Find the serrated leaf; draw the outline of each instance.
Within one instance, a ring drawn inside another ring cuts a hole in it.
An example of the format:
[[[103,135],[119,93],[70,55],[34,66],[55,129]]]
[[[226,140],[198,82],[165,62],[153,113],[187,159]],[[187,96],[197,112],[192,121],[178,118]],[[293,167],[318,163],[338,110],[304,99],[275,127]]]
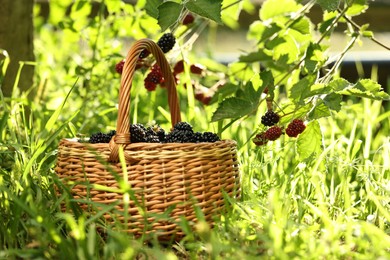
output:
[[[231,118],[235,118],[242,117],[251,113],[256,110],[259,105],[260,101],[260,97],[262,92],[260,89],[256,90],[254,88],[252,82],[249,81],[244,87],[243,89],[239,89],[236,93],[236,97],[227,98],[220,103],[217,109],[214,113],[212,117],[212,121],[218,121],[224,119]]]
[[[366,0],[354,0],[353,3],[348,9],[346,13],[346,15],[350,16],[354,16],[359,15],[363,13],[368,9],[368,5]]]
[[[249,53],[245,55],[242,55],[239,57],[239,61],[242,62],[248,63],[264,61],[269,60],[267,61],[272,60],[272,58],[266,54],[263,50],[259,49],[258,51]]]
[[[351,83],[347,81],[348,80],[342,78],[338,78],[338,79],[333,80],[327,85],[334,91],[340,91],[347,88],[351,86]]]
[[[302,34],[309,34],[310,32],[310,22],[309,18],[305,17],[301,17],[293,22],[293,23],[290,27],[290,28],[295,30],[301,33]]]
[[[295,0],[269,0],[264,2],[261,8],[260,13],[260,19],[264,21],[271,18],[288,13],[294,12],[298,11],[301,7],[300,3],[299,5]]]
[[[354,96],[358,97],[367,98],[375,100],[390,100],[390,96],[386,92],[382,91],[381,85],[374,81],[369,79],[363,79],[361,80],[360,80],[355,84],[341,91],[336,92],[339,94]]]
[[[319,123],[315,120],[316,121],[312,121],[307,125],[305,130],[298,136],[297,145],[297,151],[299,156],[301,160],[307,159],[308,157],[317,155],[321,154],[322,150],[323,150],[322,139],[322,134]]]
[[[158,23],[160,26],[162,31],[164,31],[167,29],[177,21],[181,13],[181,11],[183,7],[182,5],[175,2],[169,1],[168,1],[158,6]]]
[[[331,115],[331,114],[328,107],[321,101],[312,109],[308,115],[308,119],[311,120],[315,120],[323,117],[327,117]]]
[[[321,7],[321,8],[327,11],[336,11],[340,4],[340,0],[318,0],[316,1]]]
[[[309,92],[310,94],[310,89],[311,85],[313,85],[316,79],[316,75],[311,74],[302,79],[292,86],[291,90],[290,91],[290,98],[294,100],[299,103],[301,103],[303,102],[306,97],[307,99]]]
[[[334,93],[329,93],[331,94],[326,95],[324,99],[323,100],[324,103],[329,109],[337,111],[337,112],[340,111],[341,107],[342,97],[342,95]]]
[[[231,97],[226,99],[221,102],[216,110],[213,114],[211,120],[213,122],[218,121],[224,119],[241,117],[252,112],[251,103],[247,100],[235,97]]]
[[[156,19],[158,19],[159,11],[158,12],[158,7],[161,3],[161,0],[146,0],[145,9],[146,13],[150,16]],[[116,2],[114,1],[108,1],[111,2]]]
[[[213,96],[210,102],[210,104],[214,103],[215,102],[219,100],[217,99],[222,99],[233,94],[237,91],[238,87],[237,85],[230,83],[226,83],[226,84],[218,89]]]
[[[188,10],[201,16],[212,20],[218,23],[222,23],[221,17],[222,5],[223,0],[189,0],[189,1],[185,3],[185,6]]]

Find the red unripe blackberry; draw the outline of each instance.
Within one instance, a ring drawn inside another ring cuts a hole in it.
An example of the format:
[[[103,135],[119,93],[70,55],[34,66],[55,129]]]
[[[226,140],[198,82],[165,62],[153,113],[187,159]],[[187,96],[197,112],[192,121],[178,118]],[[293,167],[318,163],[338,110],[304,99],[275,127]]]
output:
[[[176,40],[172,33],[167,33],[163,35],[162,35],[158,41],[157,44],[161,49],[164,53],[166,53],[172,49],[176,42]]]
[[[176,76],[176,74],[180,74],[180,73],[184,72],[184,62],[185,61],[182,60],[178,61],[175,65],[173,69],[173,72]]]
[[[184,25],[188,25],[193,23],[195,19],[194,15],[190,13],[188,13],[184,18],[182,21],[183,26]]]
[[[278,114],[271,110],[268,110],[261,118],[261,123],[266,126],[272,126],[278,123],[280,118],[280,116]]]
[[[265,132],[264,137],[269,140],[272,141],[273,141],[279,138],[282,134],[282,129],[278,126],[272,126]]]
[[[204,69],[204,67],[198,64],[192,64],[190,67],[190,71],[191,73],[200,75]]]
[[[258,146],[260,146],[265,145],[268,141],[268,140],[265,136],[265,132],[262,132],[258,134],[253,139],[254,144]]]
[[[115,66],[115,69],[117,73],[122,74],[123,69],[125,62],[124,58],[123,60],[119,61]]]
[[[157,84],[154,83],[149,81],[144,81],[144,87],[149,91],[153,91],[157,88]]]
[[[291,122],[290,122],[286,129],[286,134],[290,137],[296,137],[305,130],[306,127],[303,121],[299,119],[295,119]]]

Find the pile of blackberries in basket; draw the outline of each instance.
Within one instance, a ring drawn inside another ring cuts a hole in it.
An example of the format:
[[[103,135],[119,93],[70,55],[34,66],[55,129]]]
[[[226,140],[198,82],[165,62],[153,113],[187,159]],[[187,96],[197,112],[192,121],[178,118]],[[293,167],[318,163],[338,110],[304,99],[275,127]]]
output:
[[[212,142],[221,141],[218,135],[212,132],[194,132],[192,127],[189,123],[185,122],[178,122],[169,133],[165,132],[161,127],[157,125],[146,127],[139,123],[135,124],[131,124],[130,129],[131,143],[145,142],[150,143],[191,143],[208,142]],[[90,136],[89,143],[109,143],[112,137],[117,133],[113,130],[108,133],[95,133]]]

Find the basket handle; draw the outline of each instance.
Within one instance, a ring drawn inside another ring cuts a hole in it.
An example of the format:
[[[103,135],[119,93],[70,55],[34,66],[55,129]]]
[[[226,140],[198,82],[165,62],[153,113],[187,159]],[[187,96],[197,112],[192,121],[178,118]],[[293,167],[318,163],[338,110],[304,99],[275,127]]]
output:
[[[180,111],[177,94],[175,80],[168,62],[163,52],[155,42],[149,39],[142,39],[135,42],[128,52],[126,58],[122,73],[119,95],[119,100],[118,115],[116,129],[116,134],[110,142],[110,152],[109,161],[116,162],[119,160],[119,146],[124,146],[131,143],[130,134],[130,119],[129,115],[130,109],[130,96],[132,83],[140,53],[144,50],[146,50],[153,54],[157,63],[160,67],[163,75],[168,93],[168,102],[171,118],[171,122],[172,126],[181,121]]]

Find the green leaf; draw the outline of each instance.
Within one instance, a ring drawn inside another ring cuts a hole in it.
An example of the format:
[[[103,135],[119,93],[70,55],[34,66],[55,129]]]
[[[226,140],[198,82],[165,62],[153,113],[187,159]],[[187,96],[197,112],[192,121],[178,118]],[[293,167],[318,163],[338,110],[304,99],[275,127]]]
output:
[[[328,107],[325,105],[323,101],[321,101],[313,108],[308,115],[308,119],[311,120],[315,120],[323,117],[327,117],[331,115],[331,114]]]
[[[333,91],[340,91],[349,87],[350,85],[351,87],[351,83],[346,80],[342,78],[338,78],[330,82],[328,85]]]
[[[346,15],[351,16],[355,16],[359,15],[363,13],[368,9],[368,5],[366,0],[354,0],[353,3],[348,9],[346,13]]]
[[[220,99],[220,98],[222,99],[227,97],[233,94],[237,91],[238,87],[237,85],[230,83],[226,83],[216,91],[212,98],[210,102],[210,104],[214,103]]]
[[[301,160],[307,159],[311,156],[320,155],[323,149],[322,140],[322,134],[319,123],[315,120],[316,121],[312,121],[307,125],[305,130],[298,136],[297,145],[297,151]]]
[[[146,0],[145,9],[146,13],[150,16],[156,19],[158,19],[159,13],[158,7],[161,3],[161,0]],[[111,1],[114,2],[116,1]],[[109,2],[111,2],[110,0]]]
[[[309,95],[311,86],[313,85],[317,77],[316,75],[312,74],[311,74],[302,79],[292,86],[291,90],[290,91],[290,98],[299,103],[303,103],[304,99],[308,97]]]
[[[221,13],[222,5],[223,0],[189,0],[189,1],[185,3],[185,7],[190,11],[201,16],[212,20],[218,23],[222,23],[221,17]]]
[[[263,3],[263,4],[260,11],[260,19],[264,21],[271,18],[288,13],[290,13],[298,11],[301,7],[300,3],[299,5],[295,0],[268,0]]]
[[[360,80],[355,84],[349,87],[337,92],[338,94],[354,96],[358,97],[367,98],[375,100],[390,100],[390,96],[386,92],[382,91],[380,84],[370,79],[364,79]]]
[[[324,103],[329,109],[337,111],[337,112],[340,111],[341,107],[342,97],[342,95],[334,93],[329,93],[331,94],[326,95],[324,99],[323,100]]]
[[[226,99],[221,102],[216,110],[212,116],[211,121],[213,122],[218,121],[224,119],[241,117],[252,112],[250,101],[235,97],[231,97]]]
[[[233,29],[238,29],[239,27],[239,16],[244,4],[241,0],[238,4],[236,0],[224,0],[223,3],[221,15],[222,20],[224,24]],[[227,8],[224,7],[229,7]]]
[[[335,11],[339,7],[340,1],[341,0],[317,0],[317,2],[321,7],[323,9],[327,11]]]
[[[257,50],[259,51],[249,53],[245,55],[241,55],[239,58],[239,61],[242,62],[249,63],[265,61],[269,61],[273,59],[265,53],[262,49]]]
[[[214,113],[211,120],[214,121],[218,121],[223,119],[232,118],[237,118],[242,117],[251,113],[256,110],[259,105],[260,101],[260,97],[262,92],[261,89],[255,90],[253,86],[252,82],[249,81],[242,90],[238,90],[235,97],[228,98],[222,101],[219,105],[217,109]]]
[[[165,2],[159,6],[158,7],[158,13],[159,11],[158,18],[158,23],[160,26],[162,31],[164,31],[167,29],[177,21],[181,13],[183,6],[177,3],[170,1],[166,1],[168,2]]]
[[[309,18],[305,17],[300,17],[300,18],[294,21],[290,28],[295,30],[301,33],[302,34],[309,34],[310,32],[310,23],[311,25]]]

